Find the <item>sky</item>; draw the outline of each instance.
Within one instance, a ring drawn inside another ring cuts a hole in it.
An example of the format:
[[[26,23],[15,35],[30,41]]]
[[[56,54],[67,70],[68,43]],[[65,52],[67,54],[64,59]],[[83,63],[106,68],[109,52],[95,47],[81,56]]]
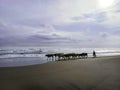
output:
[[[104,48],[108,47],[113,48],[120,48],[120,0],[0,0],[0,47],[7,46],[44,46],[57,47],[55,46],[62,47],[84,47],[91,48],[89,47],[99,48],[97,47]]]

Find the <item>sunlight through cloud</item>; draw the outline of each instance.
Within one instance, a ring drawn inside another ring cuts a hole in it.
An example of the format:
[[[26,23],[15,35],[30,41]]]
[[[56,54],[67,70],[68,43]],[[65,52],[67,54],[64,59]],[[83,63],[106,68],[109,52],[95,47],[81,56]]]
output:
[[[101,8],[107,8],[113,5],[114,4],[114,0],[98,0],[98,2]]]

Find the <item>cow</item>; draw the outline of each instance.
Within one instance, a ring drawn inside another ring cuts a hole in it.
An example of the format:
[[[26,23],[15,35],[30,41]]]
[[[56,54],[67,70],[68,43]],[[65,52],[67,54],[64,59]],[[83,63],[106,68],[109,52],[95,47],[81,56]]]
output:
[[[45,56],[47,57],[47,61],[48,60],[52,59],[53,62],[54,58],[54,54],[46,54]]]

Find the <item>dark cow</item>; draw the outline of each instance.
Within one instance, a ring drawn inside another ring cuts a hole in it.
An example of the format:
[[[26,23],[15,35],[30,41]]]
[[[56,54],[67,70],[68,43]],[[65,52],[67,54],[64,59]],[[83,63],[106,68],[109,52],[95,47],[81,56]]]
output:
[[[59,59],[58,60],[64,59],[64,53],[55,53],[54,56],[55,56],[55,60]]]
[[[81,57],[83,58],[87,58],[88,56],[88,54],[86,53],[81,53]]]
[[[54,54],[47,54],[45,55],[47,58],[47,60],[51,60],[50,59],[54,60]]]

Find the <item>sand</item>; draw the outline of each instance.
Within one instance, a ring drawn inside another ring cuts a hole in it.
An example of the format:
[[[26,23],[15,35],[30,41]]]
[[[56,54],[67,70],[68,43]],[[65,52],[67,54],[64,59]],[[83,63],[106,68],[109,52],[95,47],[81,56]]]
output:
[[[75,60],[60,61],[50,62],[44,64],[27,66],[21,67],[8,67],[0,68],[0,90],[120,90],[120,56],[112,56],[108,57],[103,57],[91,58]]]

